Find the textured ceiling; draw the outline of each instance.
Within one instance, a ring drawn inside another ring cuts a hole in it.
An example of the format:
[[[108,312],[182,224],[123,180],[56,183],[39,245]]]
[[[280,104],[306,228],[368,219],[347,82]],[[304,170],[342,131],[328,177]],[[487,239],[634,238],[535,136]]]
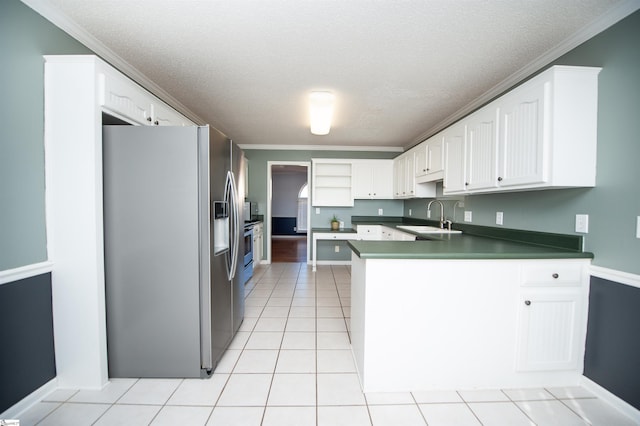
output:
[[[409,146],[484,93],[561,43],[617,5],[619,0],[405,0],[401,1],[317,0],[210,0],[206,1],[112,0],[48,0],[50,3],[209,124],[215,126],[241,144],[381,146]],[[307,94],[316,89],[333,91],[337,97],[332,132],[326,136],[311,136],[308,127]]]

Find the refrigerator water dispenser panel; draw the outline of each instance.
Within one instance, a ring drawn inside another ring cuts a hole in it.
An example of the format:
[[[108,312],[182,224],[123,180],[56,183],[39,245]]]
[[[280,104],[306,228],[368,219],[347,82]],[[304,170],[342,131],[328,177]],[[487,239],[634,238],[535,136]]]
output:
[[[229,244],[230,240],[229,235],[229,224],[228,203],[224,201],[213,201],[213,208],[214,218],[213,222],[214,242],[214,255],[219,255],[224,253],[229,250]]]

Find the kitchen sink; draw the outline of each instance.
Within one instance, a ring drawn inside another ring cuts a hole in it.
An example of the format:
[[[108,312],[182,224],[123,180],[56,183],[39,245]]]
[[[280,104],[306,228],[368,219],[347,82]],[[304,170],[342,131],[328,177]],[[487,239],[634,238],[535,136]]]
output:
[[[402,225],[398,225],[397,228],[421,234],[459,234],[463,231],[458,230],[454,230],[442,229],[437,227],[429,226],[418,226]]]

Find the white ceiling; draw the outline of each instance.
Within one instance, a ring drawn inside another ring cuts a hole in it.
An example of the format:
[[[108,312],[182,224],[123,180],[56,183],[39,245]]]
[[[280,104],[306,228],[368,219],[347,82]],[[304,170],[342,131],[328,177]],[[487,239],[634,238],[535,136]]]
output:
[[[481,97],[515,76],[568,40],[630,1],[610,0],[309,0],[171,0],[45,0],[162,88],[201,119],[222,131],[241,144],[300,145],[333,145],[359,147],[409,147],[472,107]],[[307,94],[316,89],[333,91],[337,98],[332,130],[328,136],[311,136],[308,127]]]

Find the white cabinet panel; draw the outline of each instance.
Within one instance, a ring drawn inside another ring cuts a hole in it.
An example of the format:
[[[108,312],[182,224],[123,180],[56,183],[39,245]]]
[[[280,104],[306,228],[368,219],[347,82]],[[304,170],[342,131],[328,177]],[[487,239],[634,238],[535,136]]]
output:
[[[136,84],[123,76],[113,75],[109,73],[102,73],[98,76],[100,100],[100,105],[107,111],[118,117],[126,120],[135,124],[146,125],[152,124],[152,104],[150,96],[146,93]]]
[[[443,134],[443,139],[445,154],[445,163],[443,185],[443,190],[444,194],[455,193],[465,192],[466,175],[465,177],[466,169],[465,165],[466,157],[466,149],[465,145],[466,127],[463,123],[457,123],[446,130]]]
[[[518,339],[517,371],[551,370],[563,370],[576,368],[578,364],[578,356],[579,352],[577,342],[580,334],[581,324],[579,320],[581,316],[581,290],[548,291],[534,290],[529,290],[522,293],[520,302],[521,306]]]
[[[498,110],[495,105],[489,105],[470,116],[467,120],[467,130],[466,149],[467,153],[466,162],[466,178],[465,185],[466,189],[470,191],[478,189],[493,188],[497,187],[497,163],[498,133]]]
[[[524,184],[542,183],[549,180],[544,165],[545,153],[544,136],[544,121],[545,107],[549,102],[549,82],[524,88],[511,95],[504,97],[500,102],[500,143],[499,150],[500,154],[498,179],[501,187]]]
[[[353,197],[356,199],[389,199],[393,198],[393,160],[353,160],[352,167]]]
[[[417,148],[412,149],[395,158],[393,162],[393,197],[398,199],[435,197],[436,193],[435,182],[419,183],[416,181],[415,170],[415,165]]]

